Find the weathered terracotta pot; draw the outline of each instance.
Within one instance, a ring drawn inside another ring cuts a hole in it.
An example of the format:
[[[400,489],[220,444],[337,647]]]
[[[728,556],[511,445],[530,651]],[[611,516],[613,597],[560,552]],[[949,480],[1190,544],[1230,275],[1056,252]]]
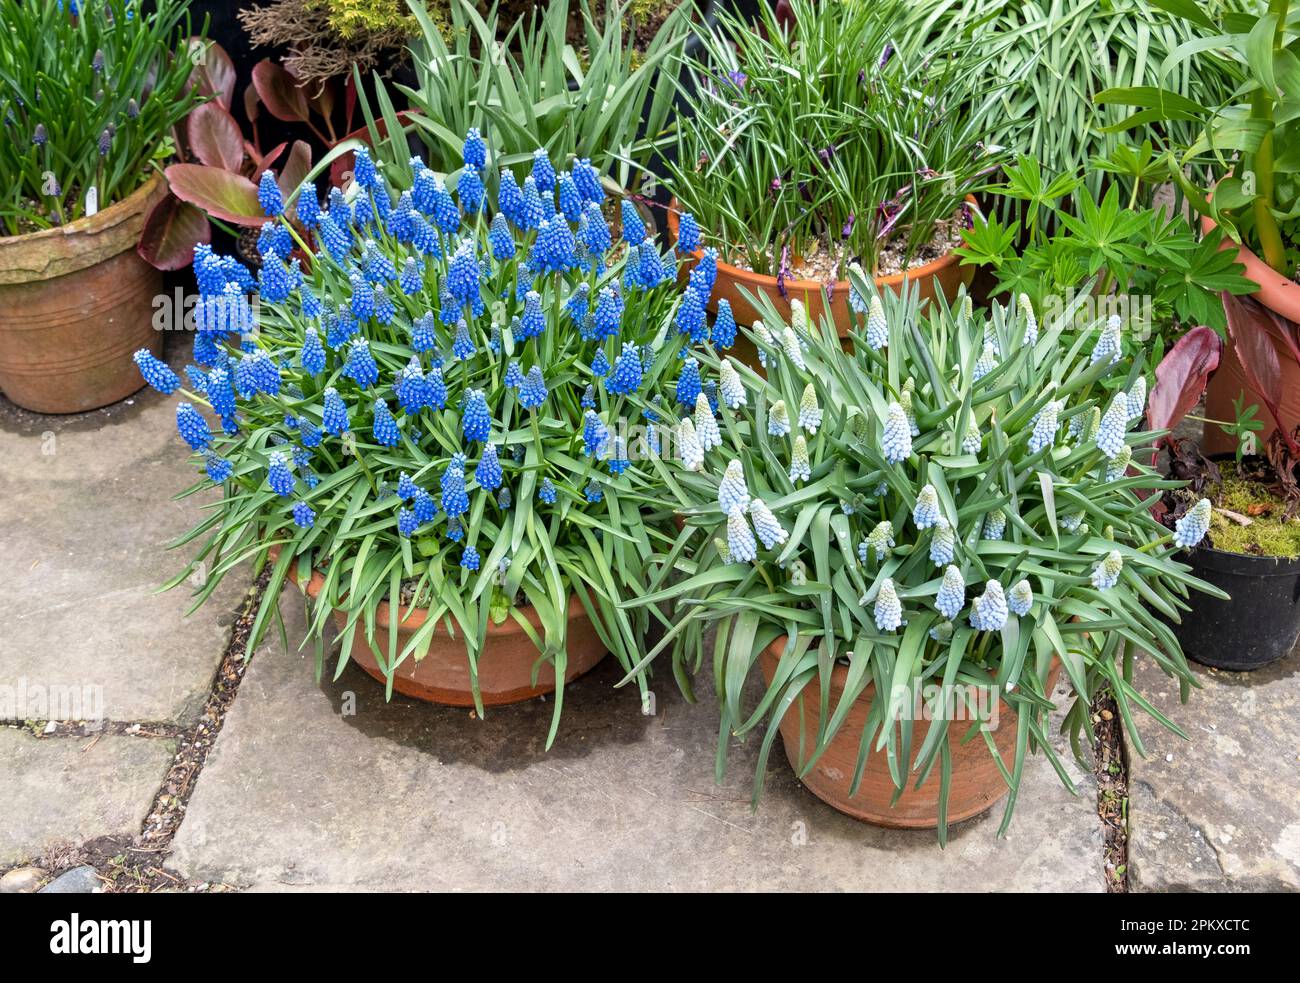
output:
[[[919,775],[911,771],[909,785],[892,807],[895,788],[884,752],[870,752],[857,796],[849,796],[863,731],[876,688],[870,683],[851,708],[839,731],[808,774],[799,779],[812,793],[842,813],[879,826],[905,829],[938,827],[940,783],[937,766],[920,790],[913,787]],[[950,824],[979,815],[995,805],[1009,790],[983,739],[979,735],[963,745],[962,741],[970,721],[951,722],[946,736],[951,754],[952,772],[947,817]],[[814,752],[815,736],[820,723],[820,688],[809,684],[779,724],[787,756],[797,773]],[[1000,701],[994,742],[1005,764],[1014,761],[1016,738],[1016,715],[1005,701]],[[760,666],[768,686],[773,680],[786,639],[783,635],[760,654]],[[831,672],[830,705],[834,709],[844,691],[848,668],[837,663]],[[930,721],[920,719],[913,721],[912,740],[913,754],[923,745]],[[1054,686],[1062,666],[1055,659],[1046,685],[1049,694]],[[804,757],[800,758],[800,703],[803,710],[805,733]]]
[[[785,283],[786,296],[782,294],[775,277],[759,274],[719,261],[717,281],[708,305],[709,311],[715,311],[719,300],[728,299],[737,324],[747,326],[760,318],[760,312],[743,296],[742,287],[757,295],[766,295],[784,319],[790,317],[790,298],[802,300],[811,319],[816,322],[828,311],[841,337],[845,337],[855,324],[848,304],[849,280],[835,282],[828,302],[824,283],[808,280],[790,280]],[[950,252],[938,259],[898,274],[873,277],[877,287],[901,293],[905,285],[918,285],[922,304],[941,294],[951,303],[962,285],[969,286],[974,274],[974,266],[962,266],[958,254]],[[679,225],[678,203],[674,198],[666,214],[670,239],[676,241]],[[974,196],[967,196],[966,201],[969,207],[978,211],[978,205]],[[701,249],[694,254],[696,260],[704,254]],[[682,269],[688,269],[692,262],[687,260]]]
[[[1221,247],[1226,250],[1236,249],[1236,261],[1244,265],[1246,277],[1260,285],[1260,290],[1251,296],[1262,304],[1292,323],[1291,331],[1300,331],[1300,285],[1277,272],[1248,248],[1225,238]],[[1246,404],[1264,405],[1263,397],[1249,385],[1233,345],[1225,344],[1218,371],[1210,379],[1206,393],[1206,414],[1211,420],[1235,420],[1234,400],[1244,391],[1247,395]],[[1300,422],[1300,365],[1292,355],[1290,347],[1271,324],[1268,329],[1276,352],[1281,374],[1281,414],[1289,426]],[[1206,426],[1203,443],[1207,453],[1223,453],[1235,450],[1236,440],[1216,426]],[[1256,434],[1257,445],[1262,448],[1276,428],[1270,413],[1262,411],[1255,417],[1265,424]],[[1202,231],[1208,234],[1217,226],[1211,218],[1201,216]]]
[[[144,346],[160,356],[163,336],[152,327],[153,299],[162,292],[162,275],[135,252],[147,214],[168,191],[164,180],[157,174],[127,198],[100,212],[60,227],[20,236],[0,238],[0,388],[15,404],[42,413],[75,413],[107,405],[138,391],[145,384],[130,356]]]
[[[501,624],[488,624],[486,641],[478,662],[478,679],[483,705],[493,706],[522,702],[553,692],[557,682],[552,664],[542,663],[535,686],[532,681],[533,667],[541,653],[512,617]],[[419,661],[409,656],[395,672],[393,689],[401,694],[429,702],[460,707],[474,707],[468,659],[462,638],[450,636],[443,624],[433,634],[427,654]],[[577,595],[571,597],[568,611],[566,683],[593,669],[606,656],[606,649]],[[382,684],[387,680],[360,628],[352,640],[351,659]],[[427,611],[400,609],[396,626],[398,653],[426,621]],[[382,601],[376,612],[376,643],[386,653],[393,622],[390,604]],[[305,590],[315,600],[325,585],[324,575],[316,571]],[[528,622],[540,632],[541,620],[532,607],[523,608]],[[340,632],[347,626],[347,613],[336,609],[333,616]]]

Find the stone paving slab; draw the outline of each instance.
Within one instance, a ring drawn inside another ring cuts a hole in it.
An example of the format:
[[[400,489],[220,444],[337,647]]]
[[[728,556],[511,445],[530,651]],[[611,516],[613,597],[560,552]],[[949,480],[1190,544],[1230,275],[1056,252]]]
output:
[[[171,740],[124,736],[37,738],[21,729],[0,727],[0,790],[4,795],[3,820],[0,824],[0,867],[40,857],[49,846],[80,843],[103,836],[138,834],[176,749]]]
[[[725,787],[712,781],[717,719],[712,704],[685,705],[667,672],[655,680],[658,714],[643,717],[635,689],[611,690],[618,677],[612,658],[567,689],[560,735],[550,753],[542,750],[552,705],[542,701],[491,710],[482,722],[464,710],[433,707],[398,697],[385,705],[381,686],[350,666],[337,683],[315,683],[309,656],[280,651],[278,639],[256,655],[201,777],[173,846],[171,865],[190,879],[220,881],[269,891],[299,888],[521,890],[1102,890],[1100,830],[1091,775],[1079,776],[1079,797],[1071,797],[1042,758],[1030,761],[1009,839],[996,839],[999,812],[953,827],[947,851],[939,851],[933,831],[903,832],[872,828],[837,814],[800,787],[778,749],[758,814],[750,812],[749,791],[758,742],[735,746]],[[291,638],[302,637],[302,603],[290,589],[284,603]],[[349,693],[355,697],[356,715],[344,714]]]
[[[200,495],[176,503],[170,499],[195,481],[198,474],[174,428],[175,399],[148,390],[105,410],[64,417],[31,415],[0,397],[0,616],[5,644],[0,647],[0,685],[28,695],[30,703],[18,716],[73,719],[88,715],[82,710],[42,712],[37,688],[63,687],[65,692],[100,693],[104,718],[122,721],[166,721],[187,724],[197,719],[223,651],[247,578],[230,575],[205,606],[187,620],[191,591],[183,587],[159,596],[152,591],[184,566],[183,556],[162,547],[202,517]],[[178,368],[188,359],[189,338],[170,343],[171,363]]]
[[[1139,660],[1135,686],[1189,735],[1186,742],[1148,719],[1141,732],[1149,756],[1144,759],[1129,747],[1129,875],[1133,891],[1300,891],[1300,731],[1296,715],[1300,705],[1300,653],[1293,653],[1286,660],[1254,673],[1223,672],[1193,665],[1204,688],[1192,691],[1188,705],[1180,704],[1178,687],[1147,660]]]

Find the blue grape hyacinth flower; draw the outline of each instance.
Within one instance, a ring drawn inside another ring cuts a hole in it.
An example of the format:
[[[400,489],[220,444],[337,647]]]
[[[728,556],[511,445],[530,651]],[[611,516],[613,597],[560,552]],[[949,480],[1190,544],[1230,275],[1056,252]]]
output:
[[[503,474],[495,444],[486,444],[474,475],[475,479],[480,487],[490,491],[502,486]]]
[[[644,222],[632,201],[624,198],[621,208],[621,237],[629,247],[638,247],[646,238],[647,232]]]
[[[207,448],[211,441],[211,434],[207,422],[196,408],[190,402],[182,402],[177,404],[176,417],[178,431],[181,436],[193,450],[201,450]]]
[[[395,447],[400,443],[401,435],[397,422],[384,400],[380,399],[373,402],[373,418],[372,433],[377,443],[386,447]]]
[[[702,390],[699,368],[699,364],[694,357],[687,357],[684,362],[675,387],[675,397],[681,405],[693,409],[698,397]]]
[[[466,392],[462,420],[462,434],[467,441],[484,442],[490,437],[491,418],[483,389],[471,389]]]
[[[284,210],[283,197],[273,172],[268,169],[263,171],[260,177],[257,194],[259,205],[268,217],[277,217],[283,214]]]
[[[171,395],[181,384],[180,378],[167,364],[156,357],[146,348],[141,348],[134,353],[133,358],[146,383],[157,391],[166,395]]]
[[[268,470],[268,484],[275,493],[282,497],[290,497],[294,494],[295,480],[293,474],[284,455],[278,452],[270,455]]]
[[[349,430],[349,420],[345,404],[335,387],[329,387],[324,391],[323,412],[323,425],[325,430],[335,436],[340,436]]]
[[[294,504],[292,508],[292,516],[294,524],[299,527],[305,529],[309,529],[313,527],[316,519],[316,512],[306,503],[301,501]]]
[[[547,395],[547,390],[542,371],[540,366],[534,365],[529,370],[519,390],[519,402],[524,409],[535,410],[545,402]]]
[[[544,478],[540,484],[537,495],[538,499],[547,504],[555,504],[557,497],[556,490],[550,478]]]
[[[735,342],[737,331],[737,327],[729,301],[725,298],[718,301],[716,318],[712,330],[712,341],[715,347],[722,349],[730,348]]]
[[[691,254],[700,248],[701,243],[699,225],[691,212],[684,212],[680,218],[677,242],[676,246],[679,252],[685,254]]]

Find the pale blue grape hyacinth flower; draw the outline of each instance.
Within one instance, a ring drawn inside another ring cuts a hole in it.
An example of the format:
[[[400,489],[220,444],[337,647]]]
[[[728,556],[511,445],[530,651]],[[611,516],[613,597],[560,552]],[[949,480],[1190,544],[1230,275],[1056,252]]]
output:
[[[996,580],[989,580],[986,584],[985,593],[973,600],[969,619],[971,626],[977,630],[992,631],[999,631],[1004,628],[1008,619],[1008,608],[1001,584]]]
[[[702,450],[706,452],[722,445],[722,440],[720,430],[707,395],[702,391],[696,400],[694,419],[697,436]]]
[[[678,425],[677,438],[679,456],[683,467],[690,471],[698,471],[702,469],[704,461],[704,452],[701,446],[692,420],[689,416],[683,418]]]
[[[868,545],[874,550],[877,563],[882,562],[889,554],[891,549],[895,546],[894,531],[891,523],[887,521],[880,521],[868,536],[867,541]]]
[[[1124,446],[1128,420],[1128,401],[1125,393],[1117,393],[1102,419],[1095,438],[1098,447],[1109,460],[1114,460]]]
[[[1197,546],[1208,532],[1211,514],[1211,504],[1207,498],[1201,498],[1190,511],[1184,514],[1175,524],[1174,542],[1181,548],[1188,549]]]
[[[747,405],[747,397],[741,377],[729,359],[725,359],[720,363],[719,374],[719,390],[723,403],[729,408],[734,410]]]
[[[869,306],[866,329],[866,339],[869,347],[877,352],[888,346],[889,331],[883,305],[878,296],[872,296]]]
[[[767,504],[761,499],[756,497],[750,502],[749,511],[758,537],[766,549],[771,549],[786,542],[788,538],[788,532],[780,523]]]
[[[905,410],[899,402],[891,402],[888,408],[887,417],[883,432],[881,449],[886,460],[892,464],[899,464],[911,455],[912,449],[911,429]]]
[[[788,436],[791,431],[791,426],[786,406],[783,400],[778,400],[770,406],[768,417],[768,435],[783,437]]]
[[[1036,453],[1053,445],[1059,425],[1058,420],[1060,411],[1063,407],[1063,401],[1051,400],[1040,411],[1034,423],[1028,446],[1031,453]]]
[[[810,480],[811,474],[810,461],[806,442],[803,434],[798,434],[794,441],[792,451],[792,459],[788,477],[793,482]]]
[[[746,517],[745,506],[738,503],[728,512],[727,529],[727,546],[732,562],[753,562],[757,557],[757,542]]]
[[[939,517],[939,506],[937,492],[932,484],[926,484],[919,492],[912,514],[913,522],[920,531],[935,525]]]
[[[1091,584],[1099,590],[1109,589],[1117,583],[1123,568],[1123,556],[1116,550],[1112,550],[1106,556],[1094,569],[1091,575]]]
[[[718,500],[723,512],[729,515],[737,505],[748,505],[750,498],[741,462],[737,459],[733,459],[726,467],[724,475],[719,485],[718,494]]]
[[[935,608],[949,620],[954,619],[965,604],[965,583],[960,570],[956,566],[948,565],[944,572],[941,585],[935,599]]]
[[[993,541],[999,541],[1003,539],[1007,523],[1006,513],[1001,509],[994,509],[985,516],[982,539]]]
[[[809,383],[805,388],[801,397],[798,423],[811,436],[815,436],[822,422],[823,416],[823,411],[819,405],[813,384]]]
[[[939,516],[935,521],[932,537],[929,549],[929,556],[935,566],[943,566],[952,562],[954,554],[956,537],[953,528],[943,516]]]
[[[903,624],[901,602],[897,594],[893,580],[885,577],[881,582],[873,610],[873,617],[878,630],[882,632],[894,632]]]
[[[1022,579],[1013,585],[1008,595],[1008,606],[1011,612],[1021,617],[1026,616],[1029,612],[1033,603],[1034,597],[1032,589],[1027,579]]]

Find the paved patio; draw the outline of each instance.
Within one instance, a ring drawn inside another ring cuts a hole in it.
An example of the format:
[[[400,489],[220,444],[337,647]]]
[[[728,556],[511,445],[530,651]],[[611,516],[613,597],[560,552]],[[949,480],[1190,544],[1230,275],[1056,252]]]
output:
[[[550,752],[542,750],[551,707],[544,701],[489,711],[487,718],[382,695],[379,685],[350,667],[338,681],[315,682],[308,657],[274,641],[256,653],[163,863],[193,884],[218,882],[249,889],[996,890],[1102,891],[1102,836],[1092,775],[1076,774],[1079,796],[1070,796],[1043,759],[1031,761],[1009,838],[996,839],[999,812],[954,827],[948,849],[939,851],[933,833],[884,831],[843,818],[802,789],[777,751],[758,812],[748,805],[757,741],[734,745],[726,784],[712,781],[716,718],[710,704],[686,705],[665,673],[655,680],[657,714],[644,717],[635,691],[611,689],[617,674],[611,661],[568,688],[561,734]],[[174,753],[174,734],[195,723],[223,655],[248,582],[233,577],[194,617],[184,618],[189,592],[152,593],[181,563],[161,546],[193,522],[199,500],[170,501],[194,476],[173,426],[173,400],[144,392],[129,403],[78,418],[40,418],[0,403],[0,582],[7,586],[0,686],[62,687],[99,694],[107,727],[98,735],[67,727],[42,737],[43,725],[0,727],[0,780],[11,819],[0,832],[0,870],[38,860],[58,846],[138,833]],[[1131,762],[1132,889],[1216,888],[1300,888],[1300,824],[1295,793],[1300,747],[1293,720],[1300,697],[1300,660],[1295,657],[1254,677],[1206,672],[1190,707],[1177,706],[1177,688],[1146,680],[1193,738],[1187,743],[1146,727],[1152,758]],[[302,624],[301,602],[291,588],[283,599],[292,637]],[[172,364],[184,364],[183,345],[174,345]]]

